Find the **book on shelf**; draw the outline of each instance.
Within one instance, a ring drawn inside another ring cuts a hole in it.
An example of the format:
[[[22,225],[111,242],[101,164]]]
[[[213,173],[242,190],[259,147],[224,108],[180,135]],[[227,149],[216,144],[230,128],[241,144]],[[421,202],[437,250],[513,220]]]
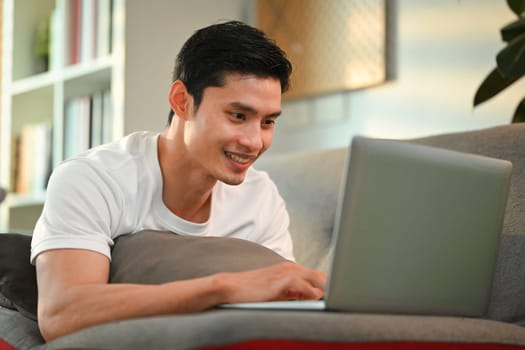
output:
[[[68,64],[75,64],[80,62],[80,53],[81,19],[81,0],[70,0],[65,2],[66,6],[65,13],[66,24],[66,28],[65,32],[68,36],[66,40],[67,44],[67,51],[65,51],[66,56],[65,61]]]
[[[86,62],[95,59],[95,39],[97,27],[96,24],[97,15],[96,10],[98,0],[81,0],[81,10],[80,12],[81,16],[80,45],[80,62]]]
[[[103,91],[96,91],[91,97],[91,126],[90,145],[91,147],[99,145],[103,143],[102,137],[103,135],[102,131],[103,125]]]
[[[113,116],[113,108],[112,101],[111,90],[107,89],[102,92],[102,115],[103,113],[102,122],[102,143],[107,143],[113,141],[113,129],[114,131],[113,124],[114,119]]]
[[[98,145],[112,141],[113,123],[111,103],[111,93],[109,89],[95,92],[91,95],[82,96],[71,99],[65,102],[64,119],[64,159],[67,159]]]
[[[64,159],[67,159],[85,151],[90,147],[90,126],[91,100],[90,96],[82,96],[66,101],[64,115]]]
[[[90,139],[91,137],[90,147],[94,147],[106,143],[113,141],[113,121],[112,114],[111,91],[108,89],[95,92],[91,97],[91,124],[90,131],[91,129]]]
[[[25,124],[22,128],[16,154],[16,168],[15,191],[19,193],[40,193],[45,190],[51,170],[51,127],[49,123],[43,122],[41,123],[33,123]]]
[[[96,58],[108,55],[111,51],[112,21],[112,0],[70,0],[66,2],[66,33],[68,33],[66,53],[66,64],[75,64],[92,60]]]
[[[11,138],[11,146],[10,169],[10,181],[8,186],[10,192],[16,192],[19,170],[18,171],[19,165],[20,143],[20,135]]]
[[[112,0],[98,0],[97,12],[98,14],[96,28],[97,26],[96,51],[96,57],[103,57],[109,55],[111,51],[112,40],[111,40],[113,32],[112,29]]]

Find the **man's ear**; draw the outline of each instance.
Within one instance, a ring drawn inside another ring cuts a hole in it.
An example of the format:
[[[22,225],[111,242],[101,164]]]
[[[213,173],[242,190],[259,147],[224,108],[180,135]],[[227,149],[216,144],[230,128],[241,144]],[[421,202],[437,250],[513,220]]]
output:
[[[171,108],[178,117],[186,120],[190,115],[193,102],[193,98],[189,93],[185,85],[182,81],[178,80],[173,82],[169,93],[169,103]]]

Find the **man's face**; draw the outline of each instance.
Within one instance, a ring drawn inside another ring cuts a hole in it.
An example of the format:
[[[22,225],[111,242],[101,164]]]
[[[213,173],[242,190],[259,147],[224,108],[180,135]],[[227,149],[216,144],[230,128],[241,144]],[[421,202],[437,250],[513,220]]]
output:
[[[186,126],[185,141],[188,151],[196,162],[212,177],[230,185],[241,184],[248,169],[261,154],[268,149],[272,141],[275,121],[281,112],[281,88],[279,80],[274,78],[260,78],[252,75],[228,74],[223,87],[209,87],[204,90],[201,104],[188,120]]]

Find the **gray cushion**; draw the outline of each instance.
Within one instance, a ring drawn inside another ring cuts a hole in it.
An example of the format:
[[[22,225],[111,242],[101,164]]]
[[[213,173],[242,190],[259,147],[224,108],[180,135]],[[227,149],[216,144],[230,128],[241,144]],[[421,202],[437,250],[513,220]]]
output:
[[[110,280],[113,283],[131,283],[154,284],[200,277],[220,272],[235,272],[264,267],[285,261],[285,259],[268,248],[252,242],[240,239],[224,237],[201,237],[177,235],[171,232],[146,230],[139,232],[119,237],[116,241],[112,253]]]
[[[4,307],[19,311],[25,316],[30,318],[36,321],[37,307],[37,292],[35,268],[30,263],[30,251],[31,237],[26,235],[10,233],[0,234],[0,305]]]
[[[525,326],[525,234],[517,235],[504,234],[502,237],[493,285],[487,318],[511,322],[523,325]]]
[[[40,334],[37,322],[22,315],[20,312],[5,308],[0,306],[0,339],[3,339],[18,350],[32,349],[36,346],[44,343],[44,341]]]

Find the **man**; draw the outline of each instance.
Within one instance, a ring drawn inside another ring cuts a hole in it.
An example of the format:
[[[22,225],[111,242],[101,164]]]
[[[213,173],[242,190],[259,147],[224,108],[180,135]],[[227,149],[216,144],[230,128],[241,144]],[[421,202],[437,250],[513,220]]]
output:
[[[287,89],[291,66],[282,51],[260,31],[239,22],[228,22],[204,28],[196,32],[185,44],[177,58],[173,82],[169,95],[171,109],[168,126],[160,135],[149,132],[134,133],[116,142],[96,148],[63,163],[54,172],[49,182],[45,206],[34,232],[31,258],[37,269],[39,326],[44,339],[49,340],[85,327],[110,321],[143,316],[201,311],[221,303],[251,301],[279,300],[288,298],[317,299],[322,296],[326,278],[324,274],[301,267],[291,261],[261,269],[238,273],[223,273],[201,278],[155,285],[109,284],[110,248],[115,238],[122,234],[148,229],[167,230],[181,234],[227,236],[249,239],[272,249],[289,260],[294,260],[285,206],[275,187],[266,174],[252,169],[251,165],[271,144],[275,122],[281,112],[281,94]]]

